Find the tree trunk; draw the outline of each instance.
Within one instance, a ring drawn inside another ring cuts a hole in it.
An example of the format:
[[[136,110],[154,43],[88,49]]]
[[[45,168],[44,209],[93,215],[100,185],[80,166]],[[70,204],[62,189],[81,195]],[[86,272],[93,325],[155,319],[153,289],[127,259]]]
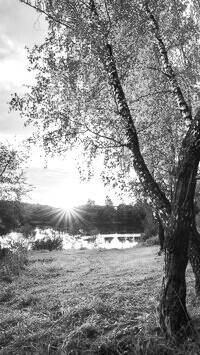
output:
[[[158,233],[160,248],[159,254],[161,254],[163,252],[164,248],[165,234],[163,225],[161,220],[159,216],[157,216],[158,224]]]
[[[183,250],[176,251],[169,253],[167,251],[166,258],[166,263],[165,282],[163,283],[163,287],[161,299],[160,304],[160,324],[162,332],[168,336],[169,335],[179,333],[183,328],[184,330],[189,321],[189,317],[186,308],[186,293],[185,272],[187,265],[188,260],[187,255],[187,244]]]
[[[161,330],[166,334],[171,335],[182,331],[189,322],[189,317],[186,308],[186,291],[185,272],[188,261],[189,240],[194,213],[194,197],[196,182],[196,175],[198,167],[199,157],[190,145],[193,131],[191,128],[186,136],[183,142],[178,170],[177,182],[176,182],[174,198],[172,202],[172,211],[165,241],[165,251],[166,255],[165,266],[165,275],[163,281],[163,285],[160,309],[160,318]]]
[[[132,151],[133,165],[139,177],[142,184],[146,189],[151,199],[153,206],[159,210],[159,217],[163,220],[166,225],[168,224],[165,246],[167,255],[166,266],[166,272],[163,285],[164,285],[161,300],[161,312],[160,316],[161,328],[163,332],[169,334],[179,332],[190,321],[186,309],[186,295],[185,272],[188,260],[188,250],[189,238],[192,221],[194,195],[196,183],[196,175],[198,167],[200,150],[200,134],[199,130],[200,116],[200,109],[195,117],[183,141],[179,159],[178,172],[172,205],[172,209],[168,200],[159,187],[151,175],[141,155],[137,136],[131,114],[127,104],[125,96],[119,80],[112,52],[111,45],[106,45],[106,69],[109,75],[110,82],[114,89],[115,98],[119,108],[119,112],[127,125],[128,148]]]
[[[164,241],[165,237],[164,234],[164,230],[163,226],[161,222],[159,222],[159,236],[160,248],[160,252],[163,252],[164,248]]]
[[[195,275],[195,285],[196,295],[199,299],[200,297],[200,235],[196,229],[195,216],[193,216],[193,220],[190,233],[189,243],[188,252],[189,260],[191,264],[193,271]]]
[[[151,26],[151,31],[157,44],[158,51],[161,59],[163,73],[165,73],[168,79],[170,84],[179,109],[184,119],[189,122],[193,122],[193,134],[190,135],[190,138],[187,143],[189,148],[190,145],[194,149],[192,154],[195,154],[196,149],[196,155],[198,154],[199,146],[199,109],[193,121],[190,108],[187,104],[177,80],[174,71],[168,58],[168,54],[160,31],[158,23],[156,19],[150,9],[148,1],[144,1],[143,8],[146,13],[149,22]],[[190,262],[192,266],[196,281],[196,292],[197,296],[200,296],[200,236],[196,229],[195,220],[194,217],[191,226],[188,254]],[[196,141],[196,145],[194,147],[194,141]],[[196,120],[196,124],[194,123]]]

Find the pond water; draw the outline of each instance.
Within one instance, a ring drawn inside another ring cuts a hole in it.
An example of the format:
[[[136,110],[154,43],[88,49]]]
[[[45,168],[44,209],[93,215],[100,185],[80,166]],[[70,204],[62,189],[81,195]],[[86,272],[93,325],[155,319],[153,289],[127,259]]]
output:
[[[140,234],[100,234],[96,236],[71,236],[66,233],[61,233],[53,231],[53,233],[61,236],[63,240],[63,249],[86,249],[103,248],[107,249],[118,248],[116,249],[130,248],[136,246],[138,243],[138,239],[140,238]],[[46,235],[48,236],[52,234],[52,230],[47,230],[43,231],[38,228],[36,231],[36,239],[40,239]]]
[[[63,248],[65,249],[69,249],[73,248],[78,249],[82,249],[84,248],[89,249],[100,248],[107,249],[118,248],[116,249],[130,248],[138,244],[138,242],[134,241],[134,236],[132,235],[127,235],[127,237],[120,235],[115,234],[115,235],[111,234],[104,236],[99,234],[96,238],[92,237],[84,237],[73,240],[72,242],[67,239],[68,238],[64,239]]]
[[[43,239],[43,238],[60,236],[63,241],[63,249],[94,249],[98,248],[107,249],[114,249],[112,248],[120,249],[131,248],[137,245],[141,235],[139,234],[100,234],[96,236],[71,236],[68,234],[63,232],[59,232],[51,229],[45,229],[35,228],[35,235],[34,240]],[[19,241],[25,245],[26,244],[28,245],[28,249],[31,249],[31,244],[26,242],[20,233],[13,232],[6,236],[2,238],[0,236],[0,242],[3,247],[8,247],[14,243]]]

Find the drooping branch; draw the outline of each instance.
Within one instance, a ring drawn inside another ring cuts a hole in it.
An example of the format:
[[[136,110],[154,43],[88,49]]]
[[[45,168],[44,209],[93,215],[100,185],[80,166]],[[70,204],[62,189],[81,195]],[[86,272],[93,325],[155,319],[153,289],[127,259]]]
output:
[[[145,11],[149,21],[154,38],[158,48],[162,66],[163,71],[168,78],[170,82],[178,107],[184,119],[190,120],[191,122],[192,118],[191,111],[184,97],[175,75],[174,71],[169,61],[168,55],[164,42],[160,33],[159,27],[157,22],[154,16],[149,8],[148,1],[145,1],[143,5],[144,11]]]

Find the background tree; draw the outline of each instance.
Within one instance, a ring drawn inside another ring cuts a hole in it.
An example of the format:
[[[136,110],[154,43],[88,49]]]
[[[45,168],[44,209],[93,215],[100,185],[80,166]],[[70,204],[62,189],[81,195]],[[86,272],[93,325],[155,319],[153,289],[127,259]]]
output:
[[[23,217],[21,209],[19,203],[15,201],[0,201],[0,235],[3,236],[9,233],[9,232],[19,230],[23,222]]]
[[[13,148],[10,144],[6,144],[0,143],[0,157],[1,161],[0,180],[0,200],[20,200],[22,196],[26,194],[30,190],[31,186],[27,184],[26,179],[26,166],[27,154],[22,149],[18,149]]]
[[[0,234],[4,235],[14,230],[19,230],[19,228],[23,223],[23,216],[22,209],[20,203],[21,197],[26,194],[32,187],[26,183],[26,168],[27,152],[25,153],[23,149],[18,148],[18,149],[13,148],[9,143],[5,144],[0,142],[0,157],[1,161],[0,178]]]

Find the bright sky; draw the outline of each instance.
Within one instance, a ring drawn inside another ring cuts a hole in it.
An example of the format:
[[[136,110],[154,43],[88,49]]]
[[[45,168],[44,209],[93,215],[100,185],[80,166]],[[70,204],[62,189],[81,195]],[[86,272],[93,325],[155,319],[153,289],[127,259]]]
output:
[[[23,85],[33,82],[33,75],[27,71],[28,65],[26,54],[25,46],[31,47],[36,43],[38,44],[43,42],[47,29],[47,25],[43,17],[38,18],[38,14],[32,9],[16,0],[0,0],[0,140],[12,142],[24,139],[30,136],[32,131],[31,127],[23,128],[23,121],[17,112],[8,113],[9,108],[8,103],[11,97],[11,94],[15,92],[19,93],[24,90]],[[49,159],[48,168],[44,170],[44,159],[39,156],[43,153],[36,150],[29,162],[28,181],[36,187],[33,192],[29,193],[30,198],[24,199],[28,202],[47,204],[54,206],[67,207],[75,206],[86,203],[89,198],[93,200],[98,204],[103,204],[108,194],[115,204],[120,203],[116,199],[114,192],[104,188],[97,172],[96,176],[91,183],[84,184],[80,182],[78,173],[74,165],[74,157],[72,153],[65,160]]]

